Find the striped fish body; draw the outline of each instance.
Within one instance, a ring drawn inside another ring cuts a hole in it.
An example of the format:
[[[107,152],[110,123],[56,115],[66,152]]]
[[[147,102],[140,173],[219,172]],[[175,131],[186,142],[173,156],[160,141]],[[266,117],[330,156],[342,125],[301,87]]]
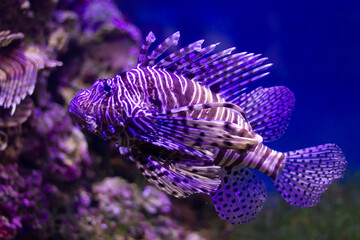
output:
[[[227,101],[219,95],[211,91],[209,87],[205,86],[194,80],[189,79],[183,76],[170,72],[165,69],[150,67],[143,67],[140,65],[129,71],[124,73],[120,76],[122,84],[119,87],[124,89],[125,87],[132,88],[130,92],[138,92],[133,96],[139,96],[144,101],[143,106],[146,106],[147,110],[153,109],[157,112],[164,112],[176,108],[201,104],[214,103],[224,103]],[[283,166],[284,154],[270,149],[260,142],[252,151],[246,151],[240,154],[236,150],[220,148],[214,148],[210,149],[214,154],[214,164],[224,167],[229,166],[233,167],[241,165],[253,168],[262,172],[274,179]],[[258,134],[252,132],[252,126],[245,117],[230,108],[224,107],[218,107],[216,108],[189,111],[177,114],[186,117],[197,119],[218,120],[235,123],[245,130],[249,131],[249,137],[253,137]],[[134,112],[129,115],[133,116]]]
[[[101,137],[113,141],[118,145],[120,154],[125,158],[135,161],[138,168],[148,181],[167,193],[177,197],[185,197],[194,193],[211,194],[218,216],[234,224],[250,222],[261,210],[266,197],[266,189],[262,180],[250,170],[257,170],[272,178],[277,189],[285,200],[294,206],[303,207],[315,206],[319,201],[321,195],[334,180],[342,177],[345,170],[346,162],[341,149],[334,144],[326,144],[295,151],[281,153],[266,147],[263,142],[276,140],[283,134],[288,125],[294,105],[294,96],[290,90],[282,86],[266,88],[260,87],[250,92],[246,92],[246,85],[267,75],[265,71],[272,64],[263,64],[266,59],[254,54],[243,53],[231,54],[234,48],[211,54],[218,44],[202,47],[203,40],[195,42],[174,52],[159,61],[159,56],[172,46],[177,44],[180,36],[178,31],[166,39],[148,55],[148,49],[155,40],[155,36],[151,32],[146,38],[140,50],[137,67],[113,78],[97,80],[90,89],[79,92],[71,102],[69,108],[70,115],[80,126]]]

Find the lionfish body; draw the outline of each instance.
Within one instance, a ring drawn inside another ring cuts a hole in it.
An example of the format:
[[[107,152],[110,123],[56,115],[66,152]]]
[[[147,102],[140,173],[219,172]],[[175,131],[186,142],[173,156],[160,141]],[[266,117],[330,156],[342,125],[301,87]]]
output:
[[[155,39],[154,35],[150,32],[141,48],[137,67],[112,78],[99,80],[88,90],[81,91],[71,102],[69,111],[74,120],[80,125],[103,138],[116,142],[121,155],[134,161],[143,175],[161,190],[177,197],[185,197],[194,193],[211,194],[217,211],[220,217],[234,224],[245,223],[253,219],[261,210],[266,197],[266,189],[261,179],[250,170],[251,168],[264,173],[273,179],[277,188],[285,200],[291,204],[300,207],[315,206],[330,183],[344,174],[346,162],[340,149],[334,144],[327,144],[301,150],[284,153],[278,152],[265,146],[262,142],[275,140],[283,134],[288,124],[294,105],[294,97],[291,91],[285,87],[258,88],[246,94],[243,86],[268,74],[266,70],[272,64],[263,64],[266,59],[254,54],[243,53],[231,54],[232,48],[211,55],[217,44],[202,48],[202,40],[191,44],[158,61],[158,57],[171,46],[177,44],[179,37],[178,32],[169,37],[148,55],[148,48]]]

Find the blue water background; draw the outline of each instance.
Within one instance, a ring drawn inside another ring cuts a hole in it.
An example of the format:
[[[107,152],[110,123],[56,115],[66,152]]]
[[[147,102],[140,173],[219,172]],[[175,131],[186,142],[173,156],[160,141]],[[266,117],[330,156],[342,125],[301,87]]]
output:
[[[360,126],[360,95],[359,91],[360,81],[360,1],[354,1],[219,1],[198,1],[194,0],[172,1],[155,1],[134,0],[130,1],[118,1],[118,5],[127,19],[136,24],[141,30],[144,36],[150,31],[154,32],[160,42],[175,31],[180,30],[181,36],[180,47],[200,39],[206,39],[204,45],[221,42],[220,49],[236,46],[238,51],[245,51],[264,54],[275,65],[270,69],[272,74],[252,85],[256,87],[261,85],[266,87],[278,85],[285,85],[295,93],[296,103],[290,126],[284,136],[279,140],[268,145],[279,151],[288,151],[321,144],[334,142],[342,148],[349,164],[347,175],[351,175],[360,168]]]

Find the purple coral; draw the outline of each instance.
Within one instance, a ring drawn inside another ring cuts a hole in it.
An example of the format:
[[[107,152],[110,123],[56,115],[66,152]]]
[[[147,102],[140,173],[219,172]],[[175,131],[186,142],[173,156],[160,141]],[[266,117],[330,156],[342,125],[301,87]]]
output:
[[[116,177],[111,178],[107,178],[100,182],[94,184],[93,190],[95,201],[97,205],[90,206],[90,194],[83,190],[79,193],[78,201],[80,206],[79,216],[80,220],[79,227],[81,236],[93,235],[95,239],[107,237],[113,239],[121,238],[140,239],[147,239],[151,240],[158,239],[203,239],[200,235],[188,231],[184,228],[175,220],[169,216],[171,208],[170,202],[166,195],[153,187],[147,187],[142,191],[134,184],[129,183],[123,179]]]
[[[15,224],[14,224],[8,221],[10,220],[4,216],[1,215],[0,218],[0,239],[7,240],[13,239],[15,236],[17,231],[16,228]]]
[[[111,32],[118,32],[127,34],[138,43],[141,41],[141,34],[138,28],[131,24],[125,21],[122,14],[113,1],[109,0],[102,0],[100,1],[96,0],[86,2],[81,15],[84,20],[83,28],[84,34],[90,36],[98,32],[110,33]]]
[[[154,187],[150,186],[146,186],[143,192],[142,193],[142,198],[143,206],[148,212],[153,214],[162,213],[167,213],[170,211],[171,207],[171,203],[169,199],[165,194]]]
[[[99,203],[99,208],[103,211],[110,217],[116,219],[120,222],[125,222],[130,220],[133,216],[133,212],[139,208],[140,202],[139,194],[137,190],[135,185],[127,183],[126,181],[120,178],[105,178],[102,182],[98,183],[94,186],[94,193],[96,198]]]
[[[49,59],[44,49],[36,45],[30,45],[22,47],[12,48],[3,48],[11,43],[14,39],[22,38],[23,36],[21,33],[13,34],[9,31],[2,31],[0,34],[0,46],[3,46],[0,56],[1,71],[0,74],[0,106],[7,108],[12,108],[11,116],[15,111],[16,107],[27,95],[31,95],[34,91],[38,70],[48,67],[61,66],[60,62]]]
[[[69,118],[63,108],[57,104],[51,103],[53,104],[48,104],[48,108],[43,110],[39,108],[35,109],[35,112],[29,121],[32,128],[32,133],[38,136],[35,141],[31,134],[27,140],[26,149],[23,151],[31,153],[26,156],[27,161],[32,162],[37,162],[42,158],[43,171],[48,178],[57,181],[73,181],[78,179],[82,176],[84,168],[92,164],[89,155],[86,140],[82,132],[73,126]]]
[[[10,239],[17,234],[23,234],[24,231],[29,231],[40,230],[45,224],[48,217],[48,213],[46,208],[47,202],[47,197],[42,191],[42,179],[41,172],[35,170],[29,171],[23,170],[20,174],[17,164],[5,165],[0,164],[0,208],[1,214],[0,219],[0,223],[3,227],[0,232],[0,237],[2,234],[4,238]]]
[[[110,174],[106,149],[101,149],[101,153],[93,148],[88,149],[87,140],[82,132],[74,126],[64,109],[75,91],[100,76],[110,75],[135,65],[141,36],[139,29],[125,20],[113,1],[89,0],[80,1],[66,0],[57,2],[42,0],[26,1],[2,0],[0,10],[3,14],[0,23],[0,28],[12,30],[0,32],[0,129],[0,239],[123,239],[127,238],[162,239],[180,239],[191,234],[174,219],[170,217],[172,207],[167,196],[148,186],[143,191],[135,184],[131,184],[121,178],[103,178]],[[61,59],[65,65],[60,68],[51,68],[62,64],[51,59]],[[47,66],[52,69],[43,71]],[[113,151],[113,147],[105,146]],[[92,170],[96,167],[96,175]]]
[[[12,115],[10,109],[1,109],[0,116],[0,127],[7,128],[11,127],[15,127],[22,124],[23,123],[29,118],[32,113],[34,106],[33,101],[28,97],[21,102],[19,106],[17,106],[16,110]]]

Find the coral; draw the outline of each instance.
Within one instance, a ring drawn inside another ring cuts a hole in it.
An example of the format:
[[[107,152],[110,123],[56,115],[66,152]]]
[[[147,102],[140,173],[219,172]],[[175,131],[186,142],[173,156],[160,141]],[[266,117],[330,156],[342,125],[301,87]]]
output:
[[[1,239],[12,239],[17,233],[27,231],[36,235],[38,230],[39,230],[45,225],[48,218],[48,212],[46,208],[47,203],[46,196],[42,190],[42,177],[40,171],[32,170],[30,171],[24,170],[20,173],[17,164],[7,165],[5,166],[0,163],[0,211],[1,209],[0,223],[3,227],[0,233]]]
[[[79,213],[80,221],[80,236],[86,237],[90,239],[175,239],[205,239],[198,234],[187,230],[180,226],[180,224],[169,216],[170,206],[170,202],[166,195],[156,189],[151,187],[147,187],[141,192],[134,184],[130,184],[120,178],[117,177],[113,178],[107,178],[100,182],[94,184],[94,196],[98,206],[89,208],[89,195],[84,198],[84,192],[79,199],[85,199],[82,209],[88,209]]]
[[[1,151],[5,150],[8,144],[8,136],[5,132],[0,130],[0,151]]]
[[[8,30],[5,30],[0,32],[0,47],[2,48],[8,46],[13,40],[20,39],[24,38],[24,35],[21,33],[12,33]]]
[[[0,146],[2,147],[0,153],[0,159],[1,159],[0,163],[13,163],[17,161],[22,151],[23,147],[23,137],[22,135],[23,131],[20,125],[15,127],[7,128],[0,128]]]
[[[0,113],[0,127],[4,128],[15,127],[22,124],[23,123],[29,118],[32,113],[34,106],[33,101],[29,97],[24,99],[16,109],[12,116],[11,114],[11,110],[9,109],[3,109]]]
[[[28,123],[31,127],[29,134],[24,140],[26,143],[23,152],[27,154],[23,158],[28,162],[42,167],[45,175],[55,181],[74,181],[82,176],[83,169],[90,165],[91,163],[85,138],[81,131],[73,126],[68,116],[62,107],[54,103],[48,103],[47,109],[36,108]],[[34,135],[39,136],[35,139],[31,138]]]
[[[12,108],[12,115],[15,111],[16,107],[27,95],[31,95],[34,91],[38,70],[48,67],[54,67],[62,64],[59,62],[50,60],[46,55],[45,51],[35,45],[30,45],[23,48],[19,48],[1,49],[0,56],[0,61],[1,65],[0,72],[0,106],[7,108]]]
[[[0,0],[0,29],[6,29],[0,33],[0,239],[188,239],[204,239],[201,235],[184,227],[180,217],[174,213],[174,206],[169,198],[163,193],[138,181],[132,165],[121,160],[114,145],[100,143],[81,131],[71,121],[65,110],[70,100],[79,89],[91,84],[98,78],[114,75],[120,71],[133,67],[136,63],[141,35],[137,27],[125,20],[122,13],[111,0],[56,1],[38,0]],[[116,174],[123,177],[108,177]],[[131,183],[123,178],[131,179]]]
[[[151,186],[146,186],[143,192],[142,193],[142,198],[143,206],[147,212],[151,213],[152,214],[163,213],[167,213],[170,211],[171,207],[171,203],[168,198],[164,193],[159,191],[155,188]]]
[[[94,189],[94,193],[97,200],[99,204],[99,210],[103,212],[108,216],[113,219],[115,219],[123,223],[127,222],[132,220],[134,210],[139,208],[140,204],[139,199],[138,192],[135,185],[127,184],[123,179],[117,178],[108,178],[99,183],[95,184]]]
[[[29,118],[32,113],[34,106],[33,102],[29,97],[20,103],[15,112],[11,115],[12,110],[8,109],[4,109],[0,112],[0,152],[6,149],[8,144],[8,129],[11,128],[17,127],[22,124]],[[2,127],[5,131],[1,130]],[[1,153],[0,156],[1,158]]]
[[[98,42],[103,41],[105,36],[113,35],[118,37],[122,34],[127,34],[132,39],[138,43],[141,41],[141,35],[139,30],[133,25],[125,21],[122,14],[119,10],[111,0],[96,0],[92,1],[87,1],[87,2],[80,13],[82,17],[83,21],[82,27],[83,31],[80,41],[82,43],[97,41]]]

